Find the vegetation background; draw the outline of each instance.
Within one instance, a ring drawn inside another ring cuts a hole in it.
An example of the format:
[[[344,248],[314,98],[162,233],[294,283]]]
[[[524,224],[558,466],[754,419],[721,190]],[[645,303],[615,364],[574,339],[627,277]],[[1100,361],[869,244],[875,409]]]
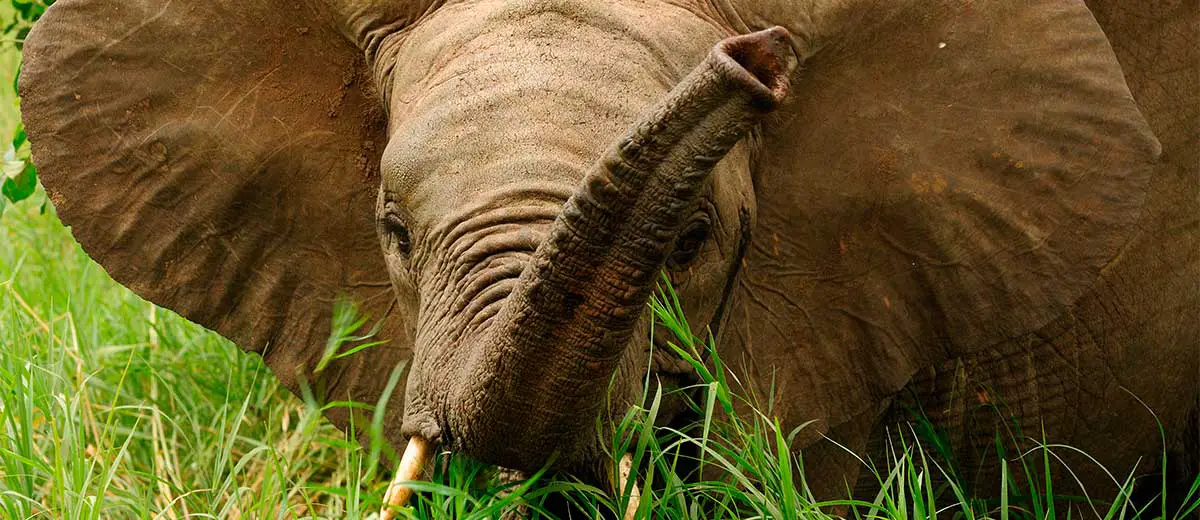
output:
[[[0,519],[366,518],[378,511],[395,453],[373,434],[379,424],[361,425],[367,447],[325,422],[319,405],[294,397],[278,385],[257,356],[245,354],[219,336],[143,300],[111,280],[76,244],[37,186],[20,125],[14,86],[21,38],[47,3],[40,0],[3,0],[0,9],[0,142],[6,147],[0,214]],[[688,433],[653,427],[658,394],[647,409],[631,411],[612,440],[612,452],[633,454],[643,497],[637,516],[660,518],[825,518],[832,513],[857,518],[1072,518],[1080,512],[1106,518],[1181,518],[1197,513],[1196,483],[1182,510],[1170,511],[1161,506],[1139,509],[1124,495],[1065,501],[1046,484],[1051,451],[1027,454],[1011,471],[999,498],[968,497],[928,452],[939,449],[937,433],[919,429],[886,460],[872,466],[881,490],[871,501],[815,503],[804,491],[801,457],[782,448],[791,436],[765,414],[720,419],[738,398],[719,364],[713,372],[698,363],[704,399],[695,405],[705,420]],[[456,457],[440,459],[430,481],[422,484],[415,506],[398,512],[405,518],[494,518],[515,507],[536,518],[552,503],[568,501],[593,512],[625,511],[630,489],[617,493],[542,474],[526,482],[504,482],[494,469]],[[691,336],[668,287],[653,302],[654,314],[676,333],[679,353],[688,357],[712,346]],[[328,348],[341,353],[371,342],[350,334],[369,318],[356,316],[352,307],[338,308]],[[714,481],[681,481],[675,471],[687,447],[726,476]],[[330,405],[372,407],[377,403]]]

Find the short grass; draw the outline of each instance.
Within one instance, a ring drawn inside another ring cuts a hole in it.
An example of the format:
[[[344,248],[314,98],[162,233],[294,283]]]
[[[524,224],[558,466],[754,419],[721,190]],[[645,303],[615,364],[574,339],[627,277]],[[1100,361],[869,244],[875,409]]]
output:
[[[385,463],[394,452],[377,441],[365,448],[324,420],[319,405],[294,397],[278,385],[257,356],[242,353],[224,339],[137,297],[113,281],[80,250],[41,196],[7,207],[0,217],[0,519],[367,518],[377,511],[389,476]],[[966,495],[922,448],[920,435],[897,447],[892,457],[875,470],[881,492],[865,501],[815,502],[805,490],[801,455],[784,449],[791,435],[766,414],[726,416],[737,400],[722,368],[695,364],[703,382],[697,429],[682,432],[653,426],[660,395],[651,396],[649,408],[630,411],[611,438],[612,454],[632,453],[643,493],[639,518],[699,519],[710,518],[890,518],[1036,519],[1072,517],[1056,506],[1052,490],[1005,485],[1002,496],[983,501]],[[548,517],[549,503],[571,502],[591,518],[625,510],[627,495],[544,474],[521,482],[504,482],[493,469],[460,457],[441,457],[413,506],[400,511],[401,517],[426,519],[495,518],[514,508],[531,517]],[[1077,509],[1104,518],[1182,518],[1197,513],[1194,488],[1191,504],[1181,511],[1139,510],[1120,495]],[[686,334],[677,303],[667,287],[652,304],[656,316],[675,332],[679,354],[697,357],[712,346]],[[721,478],[683,481],[675,469],[693,452]],[[0,87],[0,138],[7,138],[17,118],[8,89]],[[1011,471],[1033,482],[1046,481],[1036,453]],[[0,86],[10,84],[17,57],[6,44],[0,52]],[[379,425],[363,424],[356,428],[370,435]]]

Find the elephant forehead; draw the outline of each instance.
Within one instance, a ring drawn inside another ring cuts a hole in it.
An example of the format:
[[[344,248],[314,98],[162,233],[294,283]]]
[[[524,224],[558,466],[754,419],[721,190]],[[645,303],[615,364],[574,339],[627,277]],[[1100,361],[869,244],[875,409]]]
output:
[[[591,126],[563,125],[547,118],[531,117],[518,107],[461,107],[431,106],[428,111],[403,122],[394,133],[381,159],[382,187],[388,200],[401,204],[418,221],[429,222],[483,194],[509,184],[524,184],[532,188],[555,185],[570,186],[582,179],[591,158],[601,153],[605,135]],[[609,131],[616,132],[619,126],[610,124]]]
[[[590,41],[587,52],[599,64],[621,54],[623,47],[634,45],[650,51],[659,65],[667,68],[673,79],[681,78],[706,54],[711,45],[731,32],[712,18],[697,12],[694,6],[636,0],[619,0],[612,2],[594,2],[586,0],[483,0],[445,2],[408,26],[386,37],[378,49],[378,66],[385,74],[426,76],[430,70],[412,64],[412,58],[419,58],[419,62],[445,61],[449,56],[477,55],[491,47],[508,48],[514,40],[541,39],[544,45],[534,55],[553,52],[558,45],[575,41]],[[392,59],[403,54],[404,59]]]
[[[578,182],[611,140],[636,121],[638,115],[687,72],[676,55],[702,54],[721,34],[703,21],[678,22],[678,28],[693,29],[691,42],[668,54],[665,42],[642,37],[623,17],[646,16],[645,11],[616,5],[610,10],[593,9],[577,2],[563,0],[550,2],[484,2],[470,6],[449,5],[386,44],[387,61],[395,65],[388,72],[390,141],[382,157],[383,190],[389,199],[402,204],[417,222],[433,222],[451,208],[508,184],[525,183],[534,186]],[[687,17],[689,13],[677,8],[659,18]],[[698,58],[686,57],[688,68]]]

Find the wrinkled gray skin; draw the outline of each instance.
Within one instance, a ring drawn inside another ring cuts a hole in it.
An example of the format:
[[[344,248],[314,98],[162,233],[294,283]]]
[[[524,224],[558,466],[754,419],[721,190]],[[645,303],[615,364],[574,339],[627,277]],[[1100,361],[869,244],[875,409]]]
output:
[[[486,2],[443,6],[405,32],[385,38],[378,49],[393,135],[383,156],[380,216],[397,215],[411,236],[411,255],[398,252],[386,226],[382,232],[393,282],[419,319],[413,374],[408,381],[404,432],[445,441],[446,425],[453,427],[453,447],[516,467],[535,468],[545,453],[562,449],[568,466],[588,459],[594,440],[587,434],[590,414],[577,414],[578,409],[594,409],[607,383],[603,370],[585,378],[549,358],[529,362],[546,364],[512,383],[530,388],[514,402],[492,394],[466,396],[485,402],[482,416],[459,415],[447,389],[466,387],[481,373],[461,370],[452,352],[469,347],[471,338],[486,329],[567,198],[608,140],[659,98],[708,51],[708,44],[735,30],[685,7],[631,3],[604,5]],[[713,222],[711,235],[682,278],[683,299],[698,333],[710,325],[736,271],[745,218],[755,214],[754,188],[748,168],[749,149],[743,143],[713,173],[704,201],[687,219]],[[646,360],[640,347],[621,350],[609,403],[600,408],[615,417],[637,400]],[[842,465],[845,476],[856,473],[855,463],[828,446],[813,449],[808,462],[816,475],[830,474],[822,467]],[[841,424],[842,442],[861,443],[868,430],[879,436],[881,421],[874,411]],[[1106,391],[1099,401],[1076,400],[1081,411],[1103,406],[1117,422],[1128,414],[1141,415],[1136,406],[1112,406],[1111,401],[1133,402]],[[749,345],[735,337],[725,340],[726,356],[736,370],[743,369]],[[521,438],[520,454],[501,455],[486,443]],[[1048,377],[1054,360],[1033,361],[1032,385]],[[954,389],[923,389],[932,404]],[[982,357],[1006,355],[988,353],[947,361],[951,367]],[[817,481],[815,488],[828,492],[845,484]],[[988,427],[962,426],[962,430],[988,431],[1002,423],[983,421]],[[1196,310],[1194,296],[1171,307]],[[633,338],[645,337],[646,320],[641,320]],[[545,433],[533,424],[569,428]],[[563,395],[562,387],[581,389],[578,396]],[[1027,398],[1019,390],[1008,392],[1014,401]],[[1037,346],[1013,356],[1036,356]],[[1167,347],[1181,353],[1190,349],[1182,344]],[[772,283],[742,279],[741,284]],[[763,357],[779,359],[782,350]],[[387,67],[391,63],[424,65]],[[788,370],[783,360],[774,369]],[[1046,419],[1060,421],[1054,412]]]
[[[1085,449],[1120,473],[1161,449],[1153,409],[1173,450],[1196,446],[1181,440],[1200,391],[1200,188],[1197,184],[1194,3],[1146,12],[1094,1],[1108,38],[1081,1],[1055,0],[953,2],[818,0],[641,1],[525,0],[312,2],[296,12],[304,26],[253,2],[205,5],[201,36],[184,30],[199,11],[147,0],[113,7],[94,0],[60,0],[30,37],[22,81],[26,122],[51,197],[82,243],[119,281],[260,353],[291,389],[312,378],[328,397],[375,402],[392,368],[408,360],[401,407],[391,407],[387,432],[397,444],[413,434],[492,463],[532,472],[554,457],[556,467],[591,478],[603,477],[605,425],[639,401],[644,379],[671,387],[691,383],[686,364],[644,347],[650,324],[643,307],[662,268],[671,273],[696,334],[715,329],[723,359],[789,428],[813,421],[799,436],[809,483],[821,497],[853,487],[862,466],[824,435],[857,453],[882,453],[888,427],[918,407],[950,436],[976,483],[996,482],[987,450],[999,424]],[[364,351],[316,373],[322,319],[336,290],[378,287],[356,220],[376,186],[356,179],[378,154],[381,147],[375,222],[396,301],[370,308],[386,314],[387,351]],[[1090,491],[1102,493],[1103,471],[1072,465]],[[371,108],[384,108],[387,136],[376,135]],[[124,22],[93,28],[88,21],[109,13]],[[773,28],[746,46],[730,37]],[[1162,53],[1180,58],[1179,67],[1158,71]],[[195,48],[154,43],[205,37]],[[211,49],[242,44],[227,62]],[[172,69],[199,59],[209,70]],[[680,404],[665,406],[664,421],[677,418]],[[64,69],[80,84],[56,82]],[[1149,16],[1178,23],[1140,25]],[[314,130],[290,142],[293,127]],[[229,139],[228,124],[249,138]],[[228,18],[233,42],[220,39]]]
[[[706,54],[723,32],[684,9],[645,5],[572,5],[556,10],[529,3],[487,2],[443,7],[409,31],[385,40],[378,51],[386,63],[428,63],[427,67],[397,67],[387,79],[392,137],[382,159],[381,217],[397,214],[411,238],[411,254],[401,254],[385,226],[382,234],[392,280],[418,316],[417,351],[406,393],[404,432],[438,440],[450,432],[457,447],[519,468],[534,469],[549,450],[562,449],[569,463],[583,461],[597,440],[587,433],[595,415],[578,410],[622,410],[637,400],[646,361],[641,348],[610,351],[601,368],[580,373],[566,361],[536,353],[525,368],[535,373],[511,377],[508,397],[493,389],[458,398],[445,392],[470,387],[490,369],[462,370],[463,359],[453,355],[483,347],[471,344],[497,321],[496,317],[563,205],[610,140],[662,96]],[[739,240],[739,211],[752,205],[744,149],[739,147],[714,173],[705,203],[680,215],[687,223],[714,222],[711,239],[691,267],[690,294],[705,295],[692,300],[696,324],[708,324],[726,282]],[[543,449],[503,455],[493,450],[516,447],[503,439],[519,439]],[[571,280],[577,295],[597,294],[607,288],[589,288],[586,280]],[[637,19],[650,16],[674,31],[652,31]],[[613,367],[617,372],[609,407],[602,404]],[[653,263],[643,273],[623,272],[628,277],[655,277]],[[482,411],[479,416],[451,412],[468,407]],[[646,320],[641,320],[633,337],[644,338]],[[555,340],[533,336],[524,340],[544,344]]]

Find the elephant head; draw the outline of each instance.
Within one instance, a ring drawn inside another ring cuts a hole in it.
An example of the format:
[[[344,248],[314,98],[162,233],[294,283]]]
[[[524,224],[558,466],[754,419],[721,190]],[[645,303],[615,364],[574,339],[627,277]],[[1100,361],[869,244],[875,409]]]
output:
[[[647,369],[670,373],[670,360],[647,360],[645,303],[662,268],[671,272],[692,323],[718,331],[735,364],[781,391],[777,411],[789,422],[820,418],[819,433],[846,423],[904,385],[915,371],[960,350],[1034,330],[1065,310],[1091,283],[1126,240],[1139,213],[1157,145],[1129,94],[1110,48],[1085,6],[1078,1],[753,1],[412,0],[308,1],[287,6],[259,1],[59,0],[29,36],[21,82],[25,120],[48,194],[82,245],[114,279],[259,354],[290,389],[311,385],[321,399],[376,402],[393,368],[407,361],[407,380],[387,411],[385,433],[396,443],[414,435],[493,463],[533,471],[552,458],[568,469],[597,462],[596,420],[619,416],[640,396]],[[331,307],[343,294],[382,322],[386,345],[322,364]],[[338,407],[329,416],[344,425],[350,413]]]

